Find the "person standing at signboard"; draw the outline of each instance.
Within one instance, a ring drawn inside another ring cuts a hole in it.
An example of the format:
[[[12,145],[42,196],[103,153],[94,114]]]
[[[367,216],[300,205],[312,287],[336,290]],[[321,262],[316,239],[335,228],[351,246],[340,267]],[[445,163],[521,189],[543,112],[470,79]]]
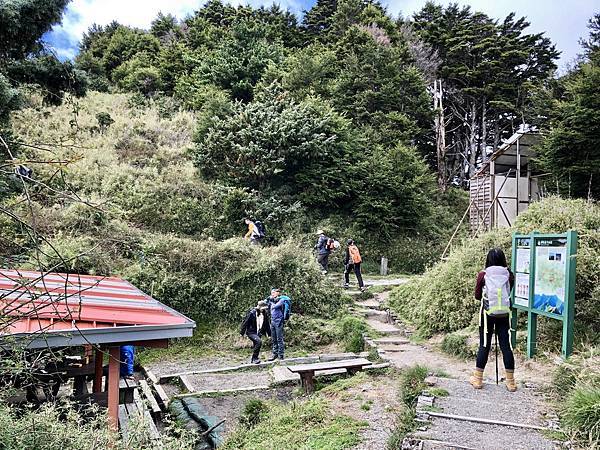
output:
[[[493,249],[488,252],[485,264],[485,269],[478,274],[475,291],[475,298],[481,301],[479,320],[479,334],[480,340],[475,369],[469,383],[476,389],[481,389],[483,385],[483,375],[490,351],[493,334],[497,336],[502,353],[506,376],[506,388],[513,393],[517,388],[514,378],[514,357],[510,342],[510,293],[514,283],[514,276],[508,268],[504,252],[500,249]]]

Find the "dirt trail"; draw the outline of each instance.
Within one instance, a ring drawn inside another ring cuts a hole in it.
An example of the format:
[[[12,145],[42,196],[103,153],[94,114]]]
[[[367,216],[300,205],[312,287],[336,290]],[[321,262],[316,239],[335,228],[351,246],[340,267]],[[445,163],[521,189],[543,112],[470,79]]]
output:
[[[545,403],[537,388],[547,382],[547,374],[542,371],[539,364],[517,362],[517,376],[520,389],[515,393],[508,392],[503,385],[495,386],[495,361],[491,358],[486,373],[484,389],[475,391],[467,382],[474,365],[474,361],[464,361],[441,354],[430,343],[416,344],[407,339],[410,334],[404,326],[393,321],[390,315],[370,314],[367,310],[382,310],[381,305],[389,293],[375,294],[373,299],[355,302],[356,312],[365,315],[368,325],[386,337],[381,339],[369,340],[368,344],[375,346],[382,357],[399,369],[418,364],[423,365],[440,374],[433,382],[441,391],[447,393],[446,397],[427,399],[429,405],[419,414],[425,423],[417,431],[405,439],[404,449],[484,448],[493,450],[506,448],[525,449],[547,449],[560,448],[557,444],[547,439],[539,430],[525,427],[545,427],[553,422],[555,418]],[[506,426],[499,422],[510,422],[520,426]],[[480,423],[487,420],[495,423]],[[501,374],[503,365],[500,360]]]

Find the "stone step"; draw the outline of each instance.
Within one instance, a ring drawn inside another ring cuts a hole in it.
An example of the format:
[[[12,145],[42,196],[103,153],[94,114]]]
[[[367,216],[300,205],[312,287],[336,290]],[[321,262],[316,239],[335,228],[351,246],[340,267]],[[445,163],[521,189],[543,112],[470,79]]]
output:
[[[384,337],[382,338],[374,339],[373,342],[377,345],[389,346],[396,345],[403,345],[411,343],[408,339],[399,337]]]
[[[365,309],[370,309],[378,311],[382,311],[383,310],[379,302],[372,300],[362,300],[360,301],[355,301],[353,306],[358,308]]]
[[[378,346],[378,349],[382,351],[387,353],[392,352],[402,352],[406,350],[401,347],[403,346],[391,346],[387,345],[389,346]]]
[[[367,319],[367,324],[376,331],[381,334],[388,335],[398,335],[402,334],[402,330],[396,326],[392,324],[384,323],[374,319],[371,318]]]
[[[356,313],[361,315],[366,318],[372,318],[379,321],[386,323],[388,323],[389,319],[387,312],[373,309],[357,309]]]

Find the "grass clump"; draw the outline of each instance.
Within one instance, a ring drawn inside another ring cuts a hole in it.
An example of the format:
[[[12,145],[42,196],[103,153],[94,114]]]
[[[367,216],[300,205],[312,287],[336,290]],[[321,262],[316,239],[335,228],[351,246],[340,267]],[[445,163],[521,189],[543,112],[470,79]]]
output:
[[[250,429],[243,427],[238,428],[227,440],[222,448],[226,450],[236,449],[253,450],[260,450],[292,448],[341,450],[353,447],[360,442],[359,432],[369,424],[344,415],[333,413],[327,401],[323,399],[314,398],[304,402],[294,402],[284,405],[278,405],[271,407],[266,417]]]
[[[544,233],[562,233],[570,229],[578,230],[579,236],[577,256],[576,306],[576,321],[595,334],[600,333],[600,323],[597,319],[600,315],[600,276],[597,269],[600,258],[600,205],[582,200],[563,199],[556,197],[550,197],[532,205],[520,215],[512,228],[494,230],[484,233],[473,239],[466,240],[452,249],[447,259],[434,265],[421,276],[411,278],[407,283],[394,289],[390,297],[389,304],[403,319],[413,323],[424,336],[439,332],[445,333],[459,330],[469,326],[477,315],[479,304],[473,297],[476,275],[483,267],[485,256],[490,248],[501,247],[510,259],[511,234],[515,232],[526,233],[533,231]],[[544,334],[542,329],[537,334]]]
[[[95,407],[81,411],[69,403],[47,403],[36,409],[18,408],[0,404],[0,448],[4,450],[91,450],[109,448],[117,450],[135,449],[148,450],[159,447],[168,450],[192,450],[195,446],[196,435],[192,432],[174,428],[170,425],[161,434],[160,441],[153,440],[143,419],[132,419],[128,427],[128,440],[119,439],[119,435],[109,430],[107,416]]]
[[[431,395],[435,397],[445,397],[449,396],[449,392],[446,389],[442,388],[436,388],[435,387],[427,389],[427,392]]]
[[[472,347],[468,344],[468,335],[458,332],[446,334],[443,339],[440,347],[442,351],[450,355],[465,359],[472,358],[476,353]]]
[[[239,418],[239,421],[242,426],[248,429],[250,429],[256,426],[268,416],[269,410],[267,403],[259,399],[251,399],[247,401]]]
[[[387,443],[388,449],[393,450],[400,448],[403,440],[406,435],[415,429],[416,425],[415,418],[415,411],[417,399],[423,391],[427,387],[424,381],[428,374],[428,369],[420,365],[416,365],[403,371],[400,376],[400,397],[404,407],[397,415],[394,427]]]
[[[402,372],[400,378],[400,393],[402,401],[404,404],[410,407],[414,407],[419,396],[426,387],[424,381],[428,373],[428,369],[425,367],[420,365],[416,365],[409,368]]]
[[[340,337],[344,346],[344,351],[358,353],[363,351],[365,345],[363,335],[363,333],[367,331],[367,323],[362,319],[350,315],[342,317],[339,327],[340,333]]]
[[[591,448],[597,448],[600,444],[600,385],[596,386],[588,385],[577,385],[567,396],[563,414],[563,424],[574,433],[575,437],[581,442],[587,444]]]
[[[553,396],[555,405],[560,417],[562,426],[567,438],[574,440],[583,448],[600,448],[600,356],[597,348],[592,348],[587,351],[573,356],[567,361],[563,362],[554,372],[550,392]]]

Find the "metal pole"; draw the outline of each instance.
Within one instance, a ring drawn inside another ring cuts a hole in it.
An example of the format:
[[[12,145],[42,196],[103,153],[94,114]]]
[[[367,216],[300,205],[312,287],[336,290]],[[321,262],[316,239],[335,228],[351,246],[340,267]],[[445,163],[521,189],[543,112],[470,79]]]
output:
[[[495,341],[495,353],[496,359],[495,357],[496,369],[496,383],[498,386],[499,382],[499,375],[498,356],[498,338],[497,331],[498,330],[494,329]]]

